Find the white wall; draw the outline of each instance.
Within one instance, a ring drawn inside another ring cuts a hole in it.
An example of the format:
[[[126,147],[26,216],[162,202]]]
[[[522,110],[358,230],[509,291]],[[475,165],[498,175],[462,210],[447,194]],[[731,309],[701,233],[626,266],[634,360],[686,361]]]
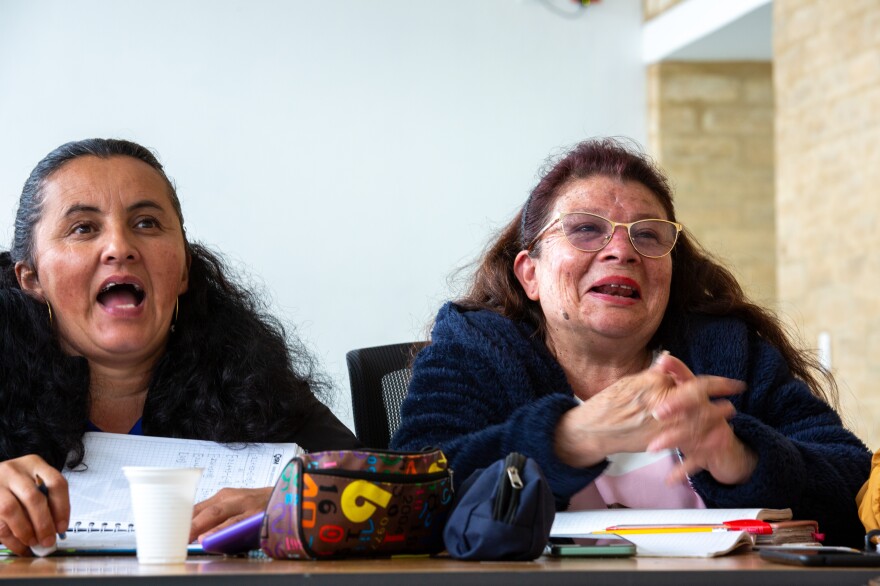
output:
[[[545,158],[562,147],[593,135],[626,135],[645,143],[645,76],[640,58],[640,0],[608,0],[590,6],[579,19],[562,18],[545,5],[564,11],[576,8],[569,0],[316,0],[153,0],[149,2],[110,0],[0,0],[0,247],[8,248],[18,193],[35,162],[65,141],[93,136],[129,138],[156,150],[179,189],[190,237],[216,246],[265,285],[274,307],[303,336],[338,389],[333,410],[350,425],[349,389],[344,356],[349,349],[416,339],[450,292],[447,277],[479,254],[491,231],[505,223],[524,201]]]

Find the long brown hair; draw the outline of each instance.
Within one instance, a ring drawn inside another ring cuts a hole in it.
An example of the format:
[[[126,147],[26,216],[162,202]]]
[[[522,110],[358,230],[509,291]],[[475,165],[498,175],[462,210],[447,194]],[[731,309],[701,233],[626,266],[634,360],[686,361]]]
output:
[[[514,320],[527,322],[535,328],[538,335],[546,340],[546,322],[540,304],[528,298],[513,271],[515,257],[529,245],[547,221],[561,189],[571,181],[600,175],[624,181],[637,181],[653,192],[672,221],[676,221],[671,188],[663,172],[632,141],[610,138],[601,138],[581,142],[550,166],[531,193],[523,208],[491,241],[478,264],[465,295],[455,302],[468,309],[487,309]],[[795,345],[782,322],[774,313],[751,302],[746,296],[733,274],[716,260],[685,230],[681,234],[671,254],[673,266],[669,301],[662,321],[652,341],[655,348],[674,335],[676,324],[685,322],[688,313],[737,318],[779,351],[794,374],[808,385],[812,393],[835,407],[838,403],[837,385],[832,375],[822,367],[812,353]],[[540,240],[529,253],[534,257],[540,257]]]

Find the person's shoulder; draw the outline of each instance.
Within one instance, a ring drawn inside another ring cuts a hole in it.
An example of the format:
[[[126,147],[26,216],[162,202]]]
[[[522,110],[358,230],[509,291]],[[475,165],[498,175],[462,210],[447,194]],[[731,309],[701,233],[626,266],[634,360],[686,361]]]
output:
[[[473,309],[467,308],[454,302],[447,302],[441,308],[437,315],[434,327],[434,335],[443,334],[465,335],[470,334],[499,334],[505,332],[514,332],[520,329],[521,325],[508,318],[493,311],[485,309]]]
[[[688,335],[695,337],[711,337],[747,336],[749,332],[749,328],[745,322],[738,318],[730,316],[716,316],[694,313],[688,313],[685,318]]]

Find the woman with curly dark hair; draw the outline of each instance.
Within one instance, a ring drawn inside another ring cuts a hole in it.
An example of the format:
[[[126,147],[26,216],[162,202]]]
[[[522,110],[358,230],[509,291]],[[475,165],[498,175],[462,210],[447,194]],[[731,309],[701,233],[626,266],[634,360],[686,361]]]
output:
[[[435,321],[430,344],[417,356],[400,426],[391,444],[397,449],[442,446],[458,479],[516,450],[539,462],[561,507],[699,508],[790,507],[797,518],[816,519],[830,542],[855,544],[862,538],[853,498],[867,475],[870,455],[863,443],[843,426],[834,409],[836,386],[811,355],[795,345],[772,313],[748,301],[731,273],[702,250],[675,217],[671,191],[661,171],[634,146],[611,138],[582,142],[551,166],[514,219],[499,233],[480,262],[465,297],[442,307]]]
[[[290,339],[256,296],[232,280],[219,257],[203,246],[187,241],[177,192],[154,155],[142,146],[124,140],[91,139],[65,144],[48,154],[33,170],[20,196],[11,251],[0,253],[0,542],[15,553],[27,555],[30,545],[52,545],[56,532],[66,532],[70,508],[66,483],[59,469],[82,462],[84,431],[98,431],[208,440],[227,443],[295,442],[309,451],[357,447],[357,440],[316,396],[326,389],[303,346]],[[259,489],[227,489],[198,505],[191,528],[194,537],[265,508],[271,488]],[[50,489],[48,500],[36,490],[35,479],[38,475]]]

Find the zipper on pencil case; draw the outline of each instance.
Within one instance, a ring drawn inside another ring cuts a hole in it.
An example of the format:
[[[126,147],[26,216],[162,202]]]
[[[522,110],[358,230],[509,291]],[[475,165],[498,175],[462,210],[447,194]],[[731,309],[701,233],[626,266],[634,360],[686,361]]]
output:
[[[303,467],[302,473],[306,473],[311,475],[332,476],[347,478],[352,478],[382,482],[409,484],[427,482],[447,478],[451,478],[451,470],[444,470],[430,473],[412,474],[382,473],[366,471],[360,471],[332,468],[328,468],[312,469]]]
[[[493,519],[509,524],[513,523],[519,507],[520,497],[524,484],[522,478],[522,474],[527,460],[525,456],[516,452],[512,452],[505,458],[503,471],[497,488],[493,505]]]

